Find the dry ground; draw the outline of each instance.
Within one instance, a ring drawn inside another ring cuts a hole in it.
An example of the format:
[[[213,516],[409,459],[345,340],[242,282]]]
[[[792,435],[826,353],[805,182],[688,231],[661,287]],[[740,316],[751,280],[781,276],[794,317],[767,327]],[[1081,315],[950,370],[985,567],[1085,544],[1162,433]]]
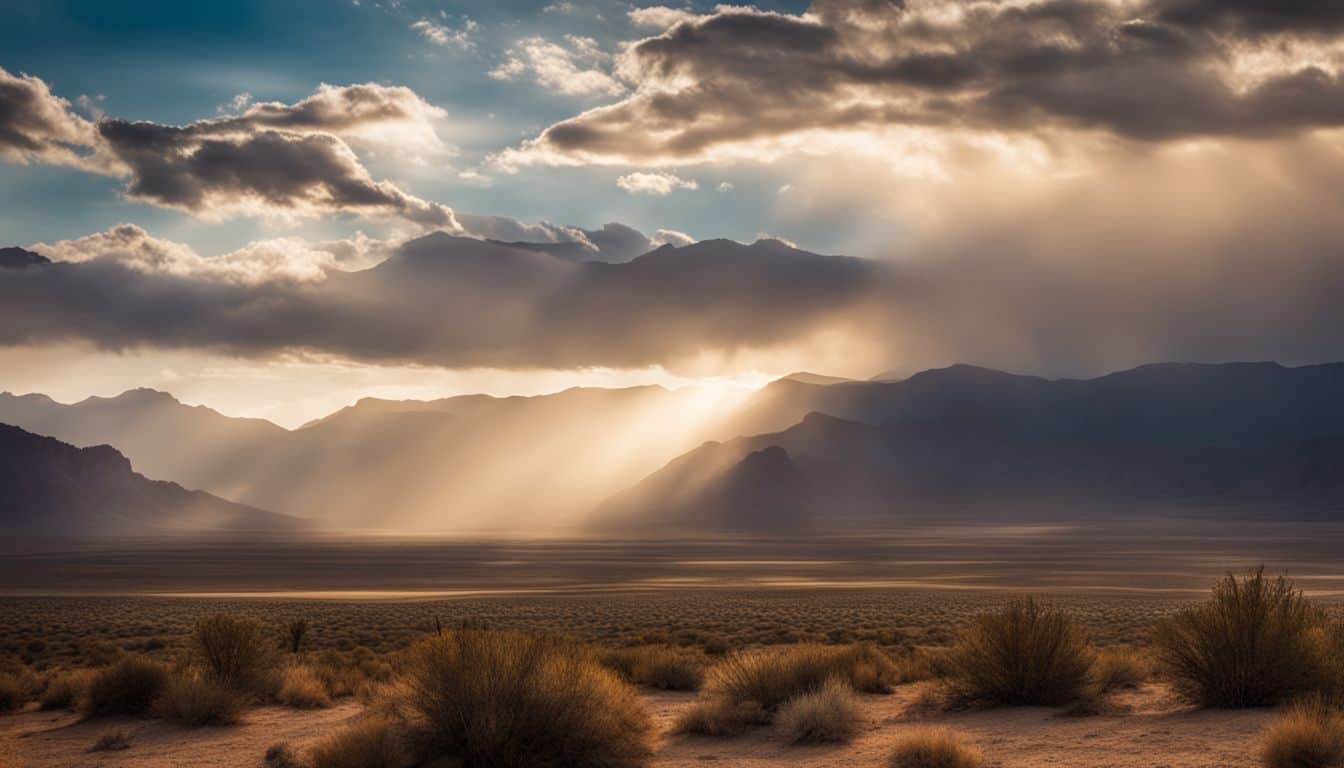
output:
[[[831,747],[793,747],[768,727],[731,740],[671,734],[676,717],[691,703],[694,694],[644,693],[661,735],[650,768],[689,768],[696,766],[814,768],[849,766],[883,766],[891,741],[902,732],[926,724],[951,726],[984,752],[988,766],[1011,768],[1058,766],[1069,768],[1236,768],[1258,765],[1256,753],[1261,731],[1274,714],[1268,710],[1221,711],[1192,709],[1178,704],[1163,685],[1150,685],[1114,697],[1119,713],[1087,717],[1070,716],[1047,708],[1020,708],[940,714],[922,719],[911,712],[923,684],[899,687],[893,696],[863,696],[866,723],[851,744]],[[261,768],[267,747],[282,740],[301,750],[360,712],[360,704],[346,703],[331,709],[305,712],[272,707],[251,711],[239,726],[189,729],[154,720],[110,718],[84,723],[70,713],[27,712],[0,718],[0,740],[8,738],[22,768],[215,768]],[[131,746],[124,751],[91,753],[87,750],[107,729],[122,728],[131,736]]]

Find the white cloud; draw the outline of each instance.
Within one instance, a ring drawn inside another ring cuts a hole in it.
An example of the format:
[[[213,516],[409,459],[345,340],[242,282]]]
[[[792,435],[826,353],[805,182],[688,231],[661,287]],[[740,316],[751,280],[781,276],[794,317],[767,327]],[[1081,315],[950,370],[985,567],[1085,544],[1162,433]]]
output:
[[[721,193],[726,193],[731,191],[734,189],[734,185],[730,182],[725,181],[721,182],[717,185],[717,190]]]
[[[105,231],[70,240],[33,244],[30,248],[55,261],[76,263],[93,261],[116,262],[141,272],[248,285],[278,282],[295,284],[321,282],[329,271],[367,268],[385,259],[395,244],[358,233],[351,239],[323,242],[310,242],[292,237],[253,241],[234,251],[211,257],[202,256],[188,245],[152,236],[135,224],[119,224]]]
[[[631,194],[646,194],[658,196],[665,196],[678,189],[686,189],[693,190],[698,189],[698,183],[694,180],[687,180],[670,173],[662,172],[651,173],[641,172],[636,172],[619,177],[616,182],[618,187]]]
[[[658,229],[650,241],[656,245],[671,245],[675,247],[681,247],[692,244],[696,242],[695,238],[686,233],[675,230],[667,229]]]
[[[621,95],[627,88],[609,72],[612,56],[601,50],[594,38],[566,34],[564,45],[538,36],[522,39],[510,48],[503,63],[488,73],[493,79],[514,81],[530,77],[543,87],[568,95],[582,96]]]
[[[424,38],[437,45],[462,50],[472,50],[477,46],[474,37],[479,28],[478,23],[469,18],[465,18],[461,27],[455,28],[430,21],[424,18],[410,25],[410,28],[420,33]]]
[[[699,19],[699,15],[691,11],[663,6],[652,6],[644,8],[635,8],[628,11],[627,16],[635,26],[652,29],[665,30],[681,22]]]

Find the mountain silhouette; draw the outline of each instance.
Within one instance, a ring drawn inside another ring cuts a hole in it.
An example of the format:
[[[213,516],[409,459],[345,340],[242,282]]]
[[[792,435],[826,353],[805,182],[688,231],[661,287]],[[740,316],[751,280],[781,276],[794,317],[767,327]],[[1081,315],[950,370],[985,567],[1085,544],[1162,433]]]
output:
[[[232,503],[203,492],[187,490],[175,483],[151,480],[135,472],[129,460],[109,445],[80,448],[0,423],[0,531],[13,534],[77,535],[103,534],[136,535],[173,532],[236,530],[294,530],[303,526],[299,520]]]
[[[1090,380],[1048,380],[962,366],[922,373],[899,382],[810,385],[794,380],[775,382],[738,420],[788,422],[798,410],[815,409],[785,430],[700,446],[607,503],[606,509],[620,509],[624,519],[659,519],[671,498],[679,508],[695,488],[712,488],[733,476],[736,461],[773,449],[786,451],[808,491],[809,515],[839,519],[944,513],[949,509],[1005,516],[1054,512],[1075,515],[1210,509],[1276,516],[1338,516],[1344,512],[1344,409],[1338,394],[1344,384],[1344,364],[1292,368],[1266,363],[1217,365],[1151,365]]]

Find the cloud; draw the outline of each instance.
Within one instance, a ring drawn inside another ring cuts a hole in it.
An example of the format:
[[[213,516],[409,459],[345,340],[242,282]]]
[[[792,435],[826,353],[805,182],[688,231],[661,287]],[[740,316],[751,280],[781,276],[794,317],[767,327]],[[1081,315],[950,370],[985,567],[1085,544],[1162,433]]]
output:
[[[372,269],[349,273],[332,269],[324,256],[313,266],[326,276],[316,281],[294,267],[314,258],[296,252],[277,259],[274,244],[251,247],[227,256],[204,259],[134,228],[118,228],[91,238],[39,247],[62,261],[0,273],[0,344],[14,345],[85,341],[106,349],[172,348],[266,357],[295,352],[371,362],[422,363],[456,368],[635,367],[771,347],[805,338],[866,299],[874,284],[874,265],[863,260],[814,256],[767,243],[749,246],[715,240],[618,264],[579,264],[535,251],[440,234],[426,236],[396,247],[395,254]]]
[[[212,218],[240,215],[317,215],[326,213],[351,212],[375,216],[397,216],[424,226],[456,230],[460,229],[450,208],[409,195],[390,182],[375,182],[347,144],[334,134],[298,132],[255,128],[218,130],[210,125],[166,126],[152,123],[105,120],[98,125],[100,135],[118,161],[130,171],[125,194],[132,198]]]
[[[558,225],[545,221],[529,224],[510,217],[464,213],[458,213],[457,216],[467,234],[485,239],[511,243],[550,244],[573,247],[540,249],[569,260],[588,261],[626,262],[651,250],[662,243],[656,239],[651,239],[632,227],[616,222],[610,222],[595,230],[572,226]]]
[[[564,45],[541,37],[530,37],[519,41],[510,48],[503,63],[488,73],[493,79],[514,81],[527,78],[546,88],[563,94],[577,96],[614,96],[625,92],[626,87],[607,71],[612,57],[601,50],[592,38],[566,34]]]
[[[280,238],[252,242],[240,249],[213,257],[203,257],[187,245],[154,237],[137,225],[121,224],[102,232],[71,240],[33,244],[30,248],[55,262],[78,263],[97,261],[103,264],[115,264],[140,273],[254,286],[266,283],[313,283],[325,280],[329,271],[367,268],[383,260],[390,254],[393,244],[369,238],[361,234],[347,240],[312,243],[296,238]]]
[[[655,173],[635,172],[618,177],[616,184],[619,188],[631,194],[647,194],[657,196],[665,196],[678,189],[696,190],[699,184],[693,180],[685,180],[671,173],[659,172]]]
[[[627,15],[633,25],[638,27],[665,30],[679,23],[700,19],[700,15],[688,10],[661,6],[651,6],[642,8],[633,8],[628,11]]]
[[[667,229],[658,229],[651,239],[654,244],[659,245],[670,245],[674,247],[681,247],[690,245],[696,242],[692,236],[683,232]]]
[[[390,182],[373,180],[347,141],[444,151],[433,126],[445,114],[408,89],[370,83],[340,87],[322,84],[313,95],[294,103],[234,101],[240,112],[178,126],[108,118],[92,123],[72,113],[67,102],[52,95],[43,80],[28,76],[16,77],[0,69],[0,157],[21,162],[37,161],[64,164],[126,179],[126,194],[132,198],[214,219],[238,215],[303,216],[345,212],[402,218],[426,227],[460,230],[449,207],[415,197]]]
[[[462,50],[472,50],[476,47],[475,34],[479,28],[478,23],[469,18],[465,18],[460,28],[453,28],[423,18],[410,25],[411,29],[417,31],[423,37],[433,43],[440,46]]]
[[[68,101],[52,94],[46,83],[39,78],[23,74],[15,75],[0,67],[0,158],[19,163],[39,162],[81,166],[88,160],[95,137],[95,131],[92,123],[73,112]]]
[[[715,13],[686,20],[628,47],[616,67],[621,79],[636,86],[625,98],[551,125],[536,138],[496,158],[501,165],[592,163],[666,165],[806,151],[820,133],[937,127],[945,131],[1045,135],[1060,131],[1099,132],[1139,142],[1166,142],[1197,137],[1276,137],[1344,124],[1344,45],[1338,36],[1340,11],[1321,3],[1268,4],[1253,0],[1225,3],[1212,0],[1039,0],[1024,3],[904,2],[897,0],[817,0],[805,14],[791,14],[722,5]]]

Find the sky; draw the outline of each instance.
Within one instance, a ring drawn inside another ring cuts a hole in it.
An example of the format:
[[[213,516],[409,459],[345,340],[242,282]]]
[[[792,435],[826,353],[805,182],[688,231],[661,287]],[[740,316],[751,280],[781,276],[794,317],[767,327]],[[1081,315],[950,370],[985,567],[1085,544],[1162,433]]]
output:
[[[839,0],[731,5],[575,0],[548,2],[7,2],[0,34],[0,245],[21,245],[53,263],[0,270],[0,389],[44,392],[66,401],[146,385],[231,413],[296,425],[365,396],[432,397],[473,391],[531,394],[577,385],[755,386],[796,369],[859,377],[967,362],[1050,376],[1094,375],[1155,360],[1323,362],[1344,354],[1344,6],[1319,0]],[[575,244],[590,263],[476,247],[485,239]],[[682,255],[630,260],[665,243]],[[719,237],[759,247],[744,252],[711,242]]]

